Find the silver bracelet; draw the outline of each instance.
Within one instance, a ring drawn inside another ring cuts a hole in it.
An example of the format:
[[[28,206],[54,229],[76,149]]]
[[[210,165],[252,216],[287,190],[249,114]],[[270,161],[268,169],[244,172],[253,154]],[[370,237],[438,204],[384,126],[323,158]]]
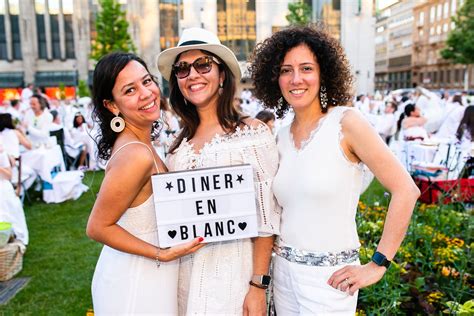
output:
[[[159,259],[159,255],[162,249],[160,248],[158,248],[155,258],[155,263],[158,269],[159,267],[160,269],[161,263],[161,261]]]
[[[161,265],[162,261],[160,261],[159,256],[159,255],[162,250],[166,250],[170,248],[171,247],[163,248],[158,247],[158,248],[155,258],[155,262],[158,269]]]

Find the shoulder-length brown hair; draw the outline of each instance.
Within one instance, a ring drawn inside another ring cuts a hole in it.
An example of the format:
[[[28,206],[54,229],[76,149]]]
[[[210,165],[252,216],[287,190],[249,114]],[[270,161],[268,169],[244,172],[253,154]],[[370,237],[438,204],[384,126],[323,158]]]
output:
[[[311,26],[301,27],[290,27],[275,33],[255,47],[252,56],[252,60],[249,70],[255,86],[254,95],[263,102],[265,107],[276,109],[276,113],[279,118],[283,117],[289,109],[289,105],[282,95],[279,85],[280,68],[288,51],[295,47],[304,44],[311,50],[316,57],[320,68],[320,83],[325,86],[328,100],[328,106],[349,105],[353,100],[352,89],[353,78],[348,60],[339,41],[329,35],[321,24],[316,24]],[[327,108],[321,111],[327,112]]]
[[[223,83],[223,93],[219,96],[218,101],[217,114],[219,123],[224,130],[230,133],[234,132],[236,128],[240,125],[245,117],[235,108],[233,104],[236,88],[236,83],[235,78],[227,65],[216,55],[202,49],[202,53],[216,57],[219,61],[219,71],[225,73],[225,79]],[[168,152],[173,153],[179,146],[184,138],[191,139],[195,134],[200,121],[195,105],[185,99],[179,88],[176,76],[172,72],[170,79],[170,103],[176,114],[180,117],[181,121],[182,129],[177,138]],[[179,54],[175,61],[179,60]]]

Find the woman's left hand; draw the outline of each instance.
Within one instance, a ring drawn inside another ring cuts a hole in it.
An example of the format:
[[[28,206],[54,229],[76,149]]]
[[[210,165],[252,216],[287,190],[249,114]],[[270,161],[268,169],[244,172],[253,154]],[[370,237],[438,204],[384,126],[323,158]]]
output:
[[[349,291],[349,294],[352,295],[358,290],[373,284],[379,281],[383,276],[387,268],[376,265],[373,261],[361,266],[357,265],[348,265],[343,268],[338,270],[332,274],[328,281],[328,284],[336,289],[343,291]]]
[[[266,290],[257,288],[250,286],[249,290],[244,300],[243,311],[243,316],[259,315],[264,316],[267,314],[266,307]]]

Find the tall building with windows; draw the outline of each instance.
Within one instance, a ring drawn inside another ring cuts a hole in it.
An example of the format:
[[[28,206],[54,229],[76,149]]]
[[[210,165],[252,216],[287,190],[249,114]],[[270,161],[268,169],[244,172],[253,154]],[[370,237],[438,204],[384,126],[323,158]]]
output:
[[[256,43],[262,41],[274,32],[289,25],[285,17],[288,13],[287,6],[292,0],[183,0],[183,14],[180,23],[181,28],[192,27],[203,27],[217,33],[222,42],[230,47],[236,54],[241,63],[241,67],[245,77],[246,69],[245,62]],[[356,80],[356,93],[372,93],[374,81],[374,50],[372,45],[374,36],[373,0],[303,0],[312,8],[312,21],[321,21],[325,23],[332,35],[340,40],[353,67]]]
[[[79,80],[86,80],[90,85],[94,63],[89,57],[92,43],[97,36],[95,22],[99,8],[98,0],[0,0],[0,88],[20,87],[27,83],[34,82],[37,86],[52,87],[60,85],[75,86]],[[175,46],[183,29],[195,26],[202,27],[216,33],[224,44],[233,50],[241,63],[242,71],[246,73],[246,62],[255,45],[269,36],[275,31],[289,25],[286,19],[288,3],[294,0],[118,0],[124,10],[129,24],[129,31],[138,53],[149,65],[152,73],[159,74],[155,64],[156,55],[164,49]],[[373,42],[373,31],[368,30],[367,26],[374,23],[372,15],[372,0],[304,0],[312,9],[312,19],[324,21],[332,34],[341,41],[353,66],[357,82],[358,92],[369,93],[371,88],[367,81],[373,81],[373,67],[366,60],[374,57],[369,44]],[[367,42],[366,46],[360,45],[361,41]]]
[[[223,44],[229,47],[236,55],[239,60],[245,60],[251,53],[255,46],[256,40],[256,0],[241,1],[239,0],[217,0],[217,34]]]
[[[88,53],[90,49],[89,21],[88,0],[0,0],[0,88],[19,87],[27,83],[33,82],[39,86],[56,86],[60,83],[67,85],[76,85],[80,77],[87,79],[89,66]]]
[[[376,84],[378,89],[383,90],[391,90],[412,87],[412,57],[413,41],[412,36],[414,20],[413,13],[413,7],[422,1],[420,0],[402,0],[400,1],[390,1],[386,7],[379,8],[377,13],[376,34]]]
[[[451,18],[463,3],[463,0],[428,0],[414,7],[413,14],[415,21],[413,28],[413,35],[414,47],[412,52],[413,56],[413,83],[431,89],[463,89],[466,67],[462,65],[455,65],[441,57],[440,52],[444,47],[449,33],[455,26]],[[470,75],[469,88],[474,88],[474,71]]]
[[[6,65],[0,66],[0,85],[15,87],[17,85],[22,83],[22,75],[14,70],[21,64],[21,61],[23,57],[20,38],[19,2],[18,0],[16,1],[0,1],[0,60],[11,65],[11,68]]]
[[[346,1],[341,1],[341,37],[340,39],[352,67],[355,79],[355,92],[358,94],[372,94],[374,91],[374,77],[375,73],[374,66],[375,62],[374,31],[375,22],[374,13],[373,1],[370,0]]]
[[[387,10],[376,16],[375,35],[375,89],[381,91],[389,90],[388,73],[388,38],[389,34],[388,29],[388,20],[389,22]]]

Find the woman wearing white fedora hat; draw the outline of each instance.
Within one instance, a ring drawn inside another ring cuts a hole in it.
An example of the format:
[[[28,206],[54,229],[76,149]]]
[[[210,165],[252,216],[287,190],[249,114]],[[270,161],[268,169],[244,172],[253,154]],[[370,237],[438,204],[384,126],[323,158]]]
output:
[[[170,102],[174,110],[182,120],[183,127],[175,142],[171,147],[167,164],[170,171],[251,163],[253,167],[256,187],[256,201],[259,213],[259,237],[255,238],[213,243],[208,245],[195,254],[181,258],[178,299],[180,314],[257,314],[262,315],[266,313],[266,303],[265,290],[270,279],[268,273],[274,234],[278,234],[280,213],[271,190],[271,185],[278,166],[278,154],[274,139],[268,127],[259,121],[244,116],[233,107],[236,83],[241,77],[241,72],[236,58],[232,51],[222,44],[214,33],[198,28],[191,28],[183,31],[178,46],[164,51],[158,57],[158,67],[164,78],[170,81]]]

